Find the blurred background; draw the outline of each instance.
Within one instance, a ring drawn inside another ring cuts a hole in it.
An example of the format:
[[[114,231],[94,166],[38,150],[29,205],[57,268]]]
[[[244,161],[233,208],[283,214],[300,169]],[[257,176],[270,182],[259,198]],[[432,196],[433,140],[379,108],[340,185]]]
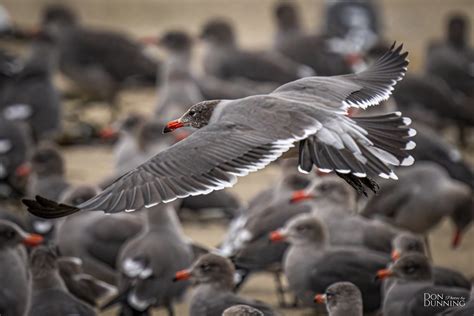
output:
[[[204,45],[198,38],[205,23],[215,17],[224,18],[232,23],[240,48],[250,50],[272,50],[277,30],[275,19],[275,7],[284,2],[276,0],[128,0],[61,0],[60,4],[68,6],[80,17],[81,25],[91,29],[109,30],[123,34],[143,46],[144,53],[162,68],[170,53],[151,43],[169,30],[181,30],[187,32],[194,40],[194,49],[191,67],[196,74],[206,73],[201,60],[206,54]],[[101,183],[116,173],[116,153],[117,137],[114,123],[124,121],[132,112],[152,116],[162,94],[155,84],[132,84],[121,90],[113,101],[118,111],[112,116],[104,100],[93,100],[83,108],[72,79],[60,72],[54,72],[53,78],[54,86],[59,92],[63,117],[62,130],[52,138],[60,147],[60,151],[64,158],[65,177],[72,185]],[[377,44],[371,44],[371,49],[383,42],[383,47],[390,46],[391,42],[403,43],[405,50],[409,52],[408,76],[431,78],[435,74],[427,72],[427,57],[431,43],[445,41],[449,16],[459,13],[469,21],[467,36],[472,55],[474,7],[474,0],[375,0],[370,2],[376,10],[377,28]],[[36,31],[41,24],[42,11],[53,1],[33,0],[2,0],[1,5],[9,17],[10,25],[15,31],[6,33],[0,41],[0,48],[19,58],[27,58],[31,43],[30,35]],[[474,229],[466,229],[461,244],[454,250],[451,246],[452,224],[446,216],[430,230],[429,237],[433,260],[436,264],[460,271],[471,281],[474,276]],[[435,110],[431,111],[414,111],[414,115],[422,121],[428,117],[426,124],[436,132],[433,136],[454,149],[471,173],[474,162],[474,130],[472,126]],[[212,213],[198,214],[184,215],[183,226],[185,234],[198,243],[212,247],[222,242],[227,231],[229,218]],[[276,164],[241,179],[237,185],[227,191],[236,196],[243,206],[260,191],[272,185],[281,178],[281,168]],[[287,0],[299,10],[302,26],[308,33],[325,34],[328,9],[338,1],[310,0]],[[262,300],[277,308],[278,303],[274,293],[273,278],[266,273],[256,273],[246,282],[241,291],[242,295]],[[466,97],[469,109],[463,116],[472,122],[474,92],[471,85]],[[310,315],[313,309],[280,309],[286,315]],[[177,304],[176,315],[186,315],[189,307],[186,298]],[[370,49],[358,47],[346,55],[368,56]],[[18,210],[18,203],[6,200],[1,206],[5,209]],[[114,315],[118,312],[115,306],[102,315]],[[452,94],[448,94],[448,99],[453,100],[458,97],[454,87]],[[428,95],[415,102],[431,102]],[[474,59],[471,59],[470,69],[471,77],[474,72]],[[164,310],[156,310],[152,315],[166,315]],[[473,183],[472,174],[468,174],[466,183]],[[402,94],[397,103],[405,100]],[[447,111],[456,111],[455,107]],[[377,55],[376,48],[372,54]]]

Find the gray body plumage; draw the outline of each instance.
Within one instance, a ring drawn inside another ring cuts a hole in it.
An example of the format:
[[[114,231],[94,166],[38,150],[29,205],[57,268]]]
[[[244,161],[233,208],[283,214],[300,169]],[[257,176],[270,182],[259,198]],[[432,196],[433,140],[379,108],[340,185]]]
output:
[[[154,208],[147,210],[147,224],[141,233],[125,244],[120,252],[117,265],[123,276],[121,283],[121,288],[131,287],[127,300],[128,304],[138,310],[144,310],[151,306],[162,306],[171,311],[173,302],[181,297],[188,284],[184,282],[172,283],[174,273],[191,265],[194,255],[190,241],[186,239],[172,204],[155,206]]]
[[[32,283],[31,306],[28,316],[70,315],[92,316],[96,315],[95,311],[88,305],[75,298],[68,292],[62,279],[59,274],[55,255],[52,254],[50,249],[43,247],[36,249],[30,256],[30,260],[32,268]]]
[[[118,216],[110,216],[97,212],[92,212],[75,215],[67,218],[64,223],[59,224],[56,240],[63,255],[81,258],[83,262],[83,268],[85,272],[99,279],[111,284],[117,284],[118,278],[118,274],[116,270],[116,261],[120,250],[126,241],[134,237],[142,229],[142,218],[129,214],[117,214]]]
[[[168,57],[163,66],[162,83],[158,91],[158,101],[155,110],[156,117],[161,121],[166,121],[171,120],[179,116],[187,110],[192,105],[204,100],[190,67],[190,53],[186,52],[173,52]]]
[[[234,282],[233,281],[235,270],[231,262],[227,259],[214,254],[207,254],[200,257],[193,265],[189,272],[195,281],[196,285],[193,290],[190,305],[190,316],[221,316],[227,308],[237,305],[246,305],[258,309],[265,315],[279,315],[263,302],[242,297],[233,292]]]
[[[399,259],[389,267],[390,274],[394,279],[392,286],[385,293],[383,308],[383,314],[389,316],[395,316],[436,315],[449,307],[447,304],[437,304],[431,303],[426,306],[426,293],[442,295],[443,299],[440,301],[449,300],[449,297],[455,297],[455,300],[462,300],[467,301],[470,296],[470,291],[462,288],[437,286],[433,284],[432,273],[432,268],[428,260],[424,255],[417,253],[409,253]]]
[[[283,265],[285,274],[288,280],[290,288],[304,304],[311,306],[315,293],[323,293],[328,286],[336,282],[347,281],[356,285],[362,293],[364,305],[364,311],[368,312],[377,310],[381,304],[380,285],[375,282],[373,275],[390,261],[388,256],[372,251],[339,246],[329,246],[325,226],[317,219],[309,215],[301,215],[292,219],[284,228],[291,244],[285,255]],[[299,239],[302,237],[292,237],[297,227],[307,225],[312,222],[319,223],[306,230],[303,234],[311,234],[311,239]]]
[[[6,243],[2,240],[0,243],[0,284],[2,285],[0,289],[0,313],[5,315],[22,316],[27,312],[29,305],[31,290],[31,279],[29,270],[26,250],[24,246],[18,243],[12,244]],[[14,224],[1,220],[0,223],[2,226],[6,225],[15,227],[21,229]]]
[[[427,232],[440,222],[441,219],[447,216],[451,216],[459,208],[464,208],[466,212],[469,212],[469,205],[472,195],[471,189],[466,185],[450,178],[446,171],[437,165],[429,162],[420,162],[415,166],[405,169],[399,171],[400,179],[396,182],[387,182],[382,184],[380,194],[372,198],[361,214],[368,217],[374,217],[378,216],[387,220],[392,224],[416,233],[422,234]],[[425,190],[429,187],[429,191]]]
[[[58,92],[51,81],[57,58],[57,53],[51,40],[40,39],[33,43],[30,56],[26,61],[23,69],[8,81],[6,87],[2,93],[0,111],[0,116],[6,119],[23,123],[27,125],[32,138],[36,141],[47,140],[51,140],[58,135],[61,129],[61,120],[62,110]]]

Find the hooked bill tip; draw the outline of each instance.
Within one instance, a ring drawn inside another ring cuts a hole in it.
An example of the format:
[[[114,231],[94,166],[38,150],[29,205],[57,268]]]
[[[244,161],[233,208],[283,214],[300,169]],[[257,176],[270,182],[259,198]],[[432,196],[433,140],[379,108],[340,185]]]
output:
[[[167,123],[165,127],[163,129],[163,133],[168,133],[174,131],[174,130],[179,128],[184,127],[184,124],[178,120],[174,120]]]

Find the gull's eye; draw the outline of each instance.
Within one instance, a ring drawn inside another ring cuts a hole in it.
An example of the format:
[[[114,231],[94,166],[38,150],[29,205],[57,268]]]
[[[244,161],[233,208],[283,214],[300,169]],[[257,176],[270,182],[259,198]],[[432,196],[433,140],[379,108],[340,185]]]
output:
[[[413,274],[417,269],[417,267],[412,265],[408,266],[405,270],[408,274]]]
[[[296,230],[299,232],[305,232],[307,230],[307,226],[302,225],[297,227],[296,226]]]
[[[14,237],[15,233],[16,232],[9,230],[7,230],[3,232],[4,237],[8,239],[12,239]]]
[[[324,192],[329,190],[330,189],[328,185],[327,184],[323,184],[319,186],[320,191]]]
[[[326,299],[329,300],[334,297],[334,294],[331,292],[326,292]]]
[[[211,266],[208,264],[202,264],[201,266],[201,270],[205,272],[207,272],[211,270]]]
[[[408,243],[407,250],[412,251],[418,250],[416,249],[419,247],[416,247],[418,246],[412,243],[410,243],[409,245]]]
[[[195,116],[196,112],[195,110],[190,110],[189,113],[190,116]]]

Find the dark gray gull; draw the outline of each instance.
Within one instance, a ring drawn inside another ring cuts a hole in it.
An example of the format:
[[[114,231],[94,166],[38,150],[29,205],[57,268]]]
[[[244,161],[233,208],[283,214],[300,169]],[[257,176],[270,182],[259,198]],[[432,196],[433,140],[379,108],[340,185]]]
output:
[[[363,316],[363,305],[361,292],[354,283],[346,282],[337,282],[328,287],[323,294],[316,294],[314,299],[316,303],[325,303],[329,316]]]
[[[224,311],[229,307],[241,304],[250,306],[259,310],[265,315],[278,315],[278,313],[272,310],[269,306],[262,302],[241,297],[236,294],[232,291],[234,287],[234,268],[229,259],[213,254],[206,254],[199,258],[190,269],[178,271],[175,276],[176,281],[186,280],[191,278],[195,281],[195,285],[190,304],[190,316],[221,316]]]
[[[383,310],[383,316],[405,316],[436,315],[451,306],[456,306],[462,302],[467,302],[470,296],[470,292],[464,288],[460,288],[437,286],[433,284],[432,275],[432,268],[426,256],[418,253],[409,253],[398,260],[387,269],[383,269],[377,272],[378,279],[384,279],[388,277],[392,277],[396,280],[389,289],[384,297]]]
[[[419,162],[415,166],[399,171],[400,180],[396,182],[383,182],[379,194],[373,197],[362,211],[362,215],[368,217],[376,217],[385,220],[394,225],[418,234],[426,234],[438,224],[444,218],[450,218],[455,227],[451,243],[453,247],[459,246],[463,234],[472,222],[474,214],[472,200],[472,188],[459,181],[452,179],[442,167],[430,162]]]
[[[310,77],[286,84],[267,95],[259,95],[236,100],[221,100],[205,101],[192,106],[181,118],[168,123],[164,131],[168,132],[184,126],[190,126],[199,129],[190,136],[158,154],[140,166],[121,177],[97,196],[78,206],[61,205],[40,196],[35,200],[23,200],[31,213],[49,218],[65,216],[81,210],[103,210],[111,213],[126,210],[131,210],[193,195],[205,194],[234,185],[238,177],[263,168],[300,142],[300,170],[310,172],[314,163],[322,173],[334,171],[361,192],[365,192],[364,184],[375,191],[377,186],[370,177],[397,178],[388,165],[404,166],[412,164],[414,160],[406,150],[412,147],[410,139],[416,132],[407,126],[412,121],[397,112],[379,116],[351,118],[345,115],[349,107],[368,107],[388,98],[393,87],[404,75],[407,64],[407,53],[402,53],[402,46],[395,48],[395,43],[387,53],[367,70],[358,74],[332,77]]]
[[[117,214],[110,216],[97,212],[85,212],[66,218],[63,222],[59,222],[55,240],[63,256],[75,257],[81,259],[81,268],[85,273],[110,284],[117,285],[119,274],[116,268],[116,263],[121,247],[129,240],[138,234],[143,226],[143,221],[141,217],[134,214]],[[62,196],[63,203],[80,203],[95,195],[98,191],[97,187],[82,185],[66,190]]]
[[[276,184],[260,192],[249,202],[247,206],[241,209],[242,214],[231,223],[227,234],[219,247],[221,254],[225,256],[231,256],[246,246],[248,242],[255,241],[256,238],[266,235],[269,231],[263,229],[258,232],[254,229],[260,229],[262,224],[267,228],[266,222],[261,220],[267,216],[279,218],[279,215],[287,214],[290,218],[292,211],[280,211],[280,208],[288,209],[296,206],[290,201],[294,192],[302,190],[311,184],[311,175],[304,174],[293,171],[282,175],[280,179],[277,180]],[[282,221],[277,221],[276,227],[270,228],[270,230],[281,227],[286,221],[287,217],[284,215]]]
[[[118,270],[121,272],[120,291],[125,293],[123,300],[124,308],[130,308],[142,312],[152,307],[164,307],[170,316],[175,314],[173,304],[180,299],[189,283],[184,282],[176,283],[172,282],[175,272],[191,266],[194,256],[193,249],[190,241],[184,234],[174,209],[176,203],[158,205],[145,211],[147,216],[146,225],[138,235],[124,244],[120,252],[117,263]]]
[[[168,121],[180,115],[188,109],[190,105],[195,104],[204,100],[191,67],[192,47],[192,40],[185,32],[179,31],[167,31],[159,40],[158,45],[168,52],[161,71],[161,83],[158,92],[158,101],[155,110],[156,117],[161,121]]]
[[[295,204],[299,201],[310,201],[311,209],[311,213],[325,223],[329,233],[329,241],[331,245],[360,247],[363,248],[386,253],[390,253],[392,240],[401,230],[379,219],[367,219],[357,214],[357,202],[355,193],[341,178],[327,176],[322,178],[314,187],[312,190],[303,190],[294,194],[293,201]]]
[[[5,120],[0,117],[0,198],[14,198],[24,195],[26,188],[27,177],[30,173],[31,169],[28,163],[29,156],[31,149],[31,143],[27,132],[22,129],[16,122]]]
[[[344,56],[331,50],[328,36],[313,34],[308,34],[302,29],[298,11],[294,3],[284,2],[278,5],[275,10],[275,15],[277,27],[277,32],[274,43],[274,47],[279,53],[296,62],[309,66],[315,71],[317,75],[324,76],[339,75],[348,73],[352,71],[351,65],[348,59],[344,58]]]
[[[110,130],[113,135],[118,137],[117,141],[114,145],[113,153],[114,155],[114,173],[121,175],[127,172],[126,171],[136,167],[140,162],[136,163],[132,162],[137,154],[138,148],[137,135],[139,135],[140,130],[147,121],[145,115],[133,112],[128,114],[125,118],[113,124]]]
[[[392,260],[395,261],[406,254],[413,252],[425,254],[425,247],[423,239],[419,236],[406,232],[398,235],[392,241],[393,248],[392,253]],[[434,285],[464,288],[470,291],[471,287],[471,282],[460,272],[449,268],[437,266],[432,266],[433,277]]]
[[[394,93],[394,98],[397,102],[398,108],[406,114],[413,118],[415,122],[422,122],[430,126],[435,129],[452,126],[458,130],[458,137],[460,144],[465,145],[467,142],[467,128],[474,126],[474,108],[471,106],[472,100],[453,90],[443,79],[428,74],[420,77],[412,76],[405,78]]]
[[[44,196],[56,200],[60,200],[62,194],[71,186],[66,179],[65,172],[65,163],[61,154],[57,148],[49,144],[40,144],[35,150],[30,160],[31,166],[31,173],[28,178],[27,191],[27,196],[32,197],[36,195]],[[28,213],[28,218],[29,230],[42,235],[48,239],[53,238],[55,231],[55,221],[51,220],[46,220]]]
[[[117,143],[114,147],[115,175],[119,176],[147,161],[158,153],[166,149],[176,142],[178,135],[170,136],[161,134],[165,124],[157,120],[149,120],[132,113],[120,124],[119,133],[119,138]],[[183,131],[184,137],[189,134]]]
[[[92,307],[76,298],[68,292],[63,280],[60,275],[58,269],[58,256],[55,249],[45,246],[41,246],[34,249],[30,256],[30,263],[32,279],[32,288],[30,308],[28,316],[72,315],[89,316],[97,315]]]
[[[460,150],[456,147],[443,140],[439,132],[430,128],[417,126],[417,135],[413,138],[417,145],[413,150],[412,154],[417,162],[424,161],[430,161],[436,163],[446,169],[446,170],[452,178],[465,183],[474,189],[474,171],[468,161],[464,160]]]
[[[213,19],[205,24],[201,33],[201,37],[206,45],[203,60],[203,67],[205,72],[218,78],[227,79],[244,78],[256,81],[267,82],[285,83],[314,74],[310,67],[295,62],[275,52],[260,52],[243,50],[238,47],[232,24],[224,19]]]
[[[241,279],[236,283],[237,288],[241,287],[246,280],[252,273],[263,271],[273,273],[276,287],[276,292],[279,304],[283,307],[288,305],[285,299],[285,292],[281,281],[282,269],[281,263],[284,253],[288,246],[286,243],[269,243],[268,238],[269,233],[285,224],[286,221],[297,215],[310,212],[312,207],[307,203],[292,203],[289,198],[272,204],[260,211],[251,215],[237,236],[237,241],[233,246],[233,254],[231,257],[237,269],[237,272]],[[230,251],[222,247],[221,252]]]
[[[447,19],[445,39],[441,41],[432,43],[428,46],[426,68],[427,73],[441,78],[456,91],[469,96],[473,97],[474,75],[472,71],[472,67],[474,60],[474,50],[469,43],[469,19],[464,13],[455,13]]]
[[[31,286],[26,249],[21,245],[35,246],[41,243],[43,239],[40,235],[28,234],[15,224],[4,220],[0,220],[0,282],[2,286],[0,290],[0,313],[4,315],[21,316],[25,315],[28,305]]]
[[[336,282],[346,281],[354,283],[361,290],[365,312],[373,312],[379,309],[381,305],[381,297],[380,284],[374,281],[374,273],[389,263],[389,256],[379,253],[358,248],[329,245],[327,229],[321,221],[309,214],[302,214],[290,220],[283,229],[272,232],[270,237],[272,241],[288,240],[290,244],[284,258],[284,272],[288,280],[289,288],[294,292],[304,305],[313,306],[313,301],[315,294],[324,292],[328,286]]]
[[[81,26],[78,16],[71,8],[60,4],[54,4],[46,7],[42,14],[41,29],[53,38],[59,51],[59,67],[62,73],[76,84],[86,94],[95,98],[105,99],[111,106],[116,105],[117,94],[122,87],[131,81],[147,81],[154,84],[156,77],[156,73],[159,66],[144,53],[141,46],[123,34],[107,30],[89,28]]]
[[[195,74],[189,64],[192,58],[194,41],[192,37],[184,31],[180,30],[166,32],[158,41],[155,39],[147,39],[147,43],[156,44],[166,50],[169,56],[165,62],[161,71],[161,79],[166,81],[162,83],[165,87],[159,87],[159,98],[157,109],[158,110],[163,106],[172,102],[180,104],[186,103],[186,107],[197,102],[190,102],[200,97],[200,100],[227,99],[236,99],[258,94],[269,93],[278,87],[278,84],[267,82],[259,82],[243,78],[225,79],[219,78],[210,74]],[[171,86],[166,87],[167,83]],[[177,64],[179,62],[184,64]]]
[[[61,124],[62,112],[59,94],[53,83],[53,75],[56,68],[57,52],[55,48],[54,41],[45,34],[41,34],[32,43],[29,55],[26,60],[22,69],[7,81],[0,97],[0,116],[8,120],[25,124],[28,128],[31,138],[37,142],[43,140],[52,140],[59,135],[61,128]]]
[[[116,294],[117,290],[114,286],[98,279],[89,274],[83,272],[82,259],[75,257],[62,257],[64,256],[58,258],[58,267],[60,275],[64,282],[69,292],[79,299],[94,307],[98,305],[102,300],[103,301]]]
[[[62,193],[71,185],[67,182],[65,174],[65,163],[61,154],[57,148],[49,144],[42,144],[36,148],[31,158],[31,174],[28,181],[28,188],[27,192],[29,196],[41,195],[53,199],[60,199]]]

